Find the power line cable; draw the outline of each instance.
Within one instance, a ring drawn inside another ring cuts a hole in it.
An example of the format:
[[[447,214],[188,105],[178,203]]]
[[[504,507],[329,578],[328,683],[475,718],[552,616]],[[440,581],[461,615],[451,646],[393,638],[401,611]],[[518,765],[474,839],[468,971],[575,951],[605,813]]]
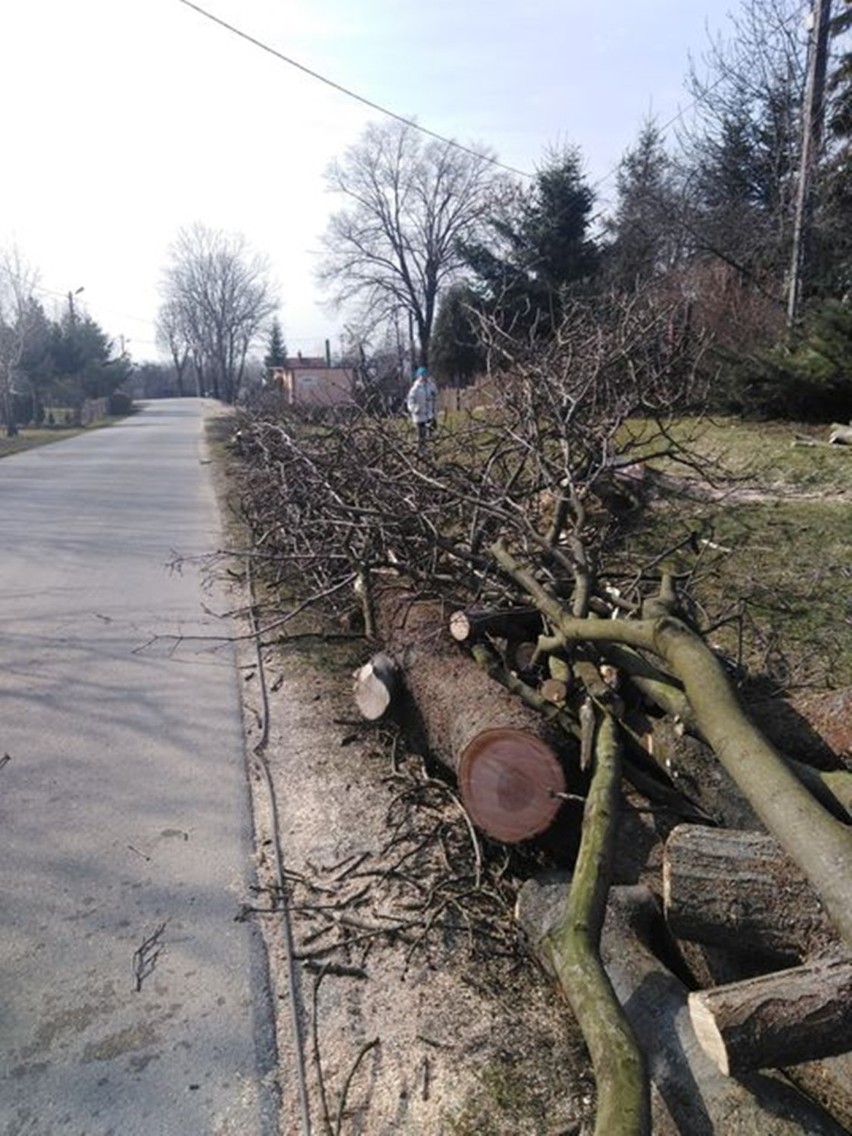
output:
[[[527,179],[534,177],[530,173],[508,165],[498,160],[446,137],[420,124],[415,120],[404,116],[359,94],[282,53],[275,48],[245,32],[189,0],[178,1],[206,18],[278,59],[326,85],[376,111],[460,151]]]

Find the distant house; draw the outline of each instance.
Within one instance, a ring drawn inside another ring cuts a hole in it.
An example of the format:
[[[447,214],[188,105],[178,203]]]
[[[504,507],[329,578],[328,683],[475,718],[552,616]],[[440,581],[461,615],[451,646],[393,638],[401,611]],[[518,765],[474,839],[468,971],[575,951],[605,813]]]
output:
[[[326,358],[297,355],[287,359],[285,366],[271,369],[271,382],[281,390],[287,404],[310,408],[335,407],[354,404],[354,371],[347,368],[331,366]]]

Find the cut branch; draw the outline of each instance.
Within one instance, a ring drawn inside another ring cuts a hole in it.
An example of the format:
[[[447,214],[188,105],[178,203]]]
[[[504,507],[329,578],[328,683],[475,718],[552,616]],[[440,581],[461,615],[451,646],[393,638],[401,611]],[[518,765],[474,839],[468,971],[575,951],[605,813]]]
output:
[[[604,716],[598,729],[595,747],[595,769],[585,808],[581,844],[562,919],[548,933],[542,944],[576,1015],[592,1059],[598,1093],[595,1136],[647,1136],[650,1132],[650,1108],[647,1078],[643,1057],[631,1028],[600,962],[599,945],[605,912],[615,838],[620,772],[620,756],[615,724],[609,716]]]
[[[655,654],[682,683],[701,733],[762,821],[810,881],[843,939],[852,947],[852,832],[821,806],[791,772],[780,755],[746,717],[718,660],[696,633],[681,621],[666,615],[649,621],[574,619],[499,542],[490,549],[500,567],[530,595],[556,631],[555,635],[563,645],[580,642],[616,642]]]

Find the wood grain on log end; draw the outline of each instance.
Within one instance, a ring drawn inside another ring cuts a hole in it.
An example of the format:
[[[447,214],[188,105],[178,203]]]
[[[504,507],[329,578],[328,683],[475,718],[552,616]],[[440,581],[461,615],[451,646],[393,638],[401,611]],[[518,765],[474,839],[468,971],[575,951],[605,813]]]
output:
[[[726,1076],[730,1075],[730,1069],[727,1051],[722,1035],[709,1008],[702,1002],[689,996],[688,1001],[690,1019],[697,1039],[703,1050],[711,1059],[722,1074]]]
[[[540,834],[550,827],[561,807],[566,786],[563,770],[553,750],[542,740],[521,730],[499,728],[483,730],[468,743],[461,755],[458,773],[463,802],[474,824],[489,835],[506,843],[517,843]]]
[[[356,704],[363,717],[370,721],[378,721],[387,711],[394,701],[399,684],[399,670],[395,660],[381,651],[354,673],[353,693]]]

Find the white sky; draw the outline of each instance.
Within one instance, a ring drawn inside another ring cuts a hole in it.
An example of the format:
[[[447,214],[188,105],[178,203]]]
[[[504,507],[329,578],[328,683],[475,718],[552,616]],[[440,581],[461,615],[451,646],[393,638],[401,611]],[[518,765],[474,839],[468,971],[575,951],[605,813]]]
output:
[[[342,320],[325,309],[314,281],[319,237],[336,202],[325,190],[323,171],[380,115],[212,23],[178,0],[16,0],[0,15],[0,105],[2,109],[3,171],[0,177],[0,246],[15,244],[40,277],[41,296],[51,314],[69,290],[85,288],[75,301],[138,361],[157,356],[152,325],[160,300],[158,289],[169,246],[180,227],[199,221],[213,228],[241,232],[271,260],[287,347],[320,354],[326,336],[336,345]],[[738,0],[319,0],[198,0],[206,10],[345,87],[462,143],[485,143],[508,165],[532,172],[552,145],[578,144],[602,199],[613,192],[613,170],[649,114],[663,124],[690,105],[683,83],[690,55],[700,61],[710,33],[727,32]]]

